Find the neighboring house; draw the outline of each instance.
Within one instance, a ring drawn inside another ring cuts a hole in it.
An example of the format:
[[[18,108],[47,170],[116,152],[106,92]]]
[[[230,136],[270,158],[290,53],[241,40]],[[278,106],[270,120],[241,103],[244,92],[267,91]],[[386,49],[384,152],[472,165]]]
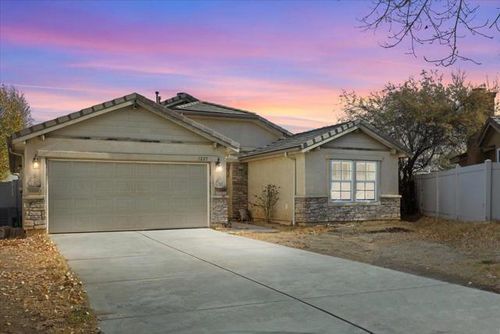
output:
[[[464,153],[455,157],[452,161],[459,164],[461,166],[465,166],[483,163],[484,161],[488,159],[494,162],[500,162],[500,116],[490,116],[480,132],[471,138],[467,146],[467,152]]]
[[[342,220],[399,219],[398,158],[405,156],[404,149],[363,122],[350,122],[293,135],[286,130],[253,113],[202,101],[182,92],[160,104],[135,93],[18,131],[9,138],[11,172],[20,173],[23,185],[24,228],[48,228],[50,233],[204,227],[222,223],[238,216],[239,209],[245,209],[264,185],[271,183],[280,186],[280,199],[275,215],[277,221],[288,223],[309,223]],[[250,207],[258,218],[259,212]]]

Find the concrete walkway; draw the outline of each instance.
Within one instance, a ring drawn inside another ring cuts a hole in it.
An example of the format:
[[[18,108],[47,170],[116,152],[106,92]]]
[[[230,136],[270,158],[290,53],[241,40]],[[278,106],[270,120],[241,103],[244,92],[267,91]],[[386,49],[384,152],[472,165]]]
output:
[[[103,333],[373,333],[471,333],[498,334],[500,329],[500,295],[359,263],[227,234],[207,229],[51,235],[71,267],[82,279],[89,296],[91,305],[97,313]]]

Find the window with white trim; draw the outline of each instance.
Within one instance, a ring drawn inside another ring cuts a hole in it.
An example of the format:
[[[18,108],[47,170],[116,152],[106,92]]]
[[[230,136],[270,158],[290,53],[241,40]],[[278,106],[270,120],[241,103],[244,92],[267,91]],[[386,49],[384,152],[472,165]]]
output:
[[[375,161],[364,161],[342,160],[330,160],[330,167],[331,172],[330,183],[330,200],[341,202],[362,201],[375,201],[377,197],[377,185],[378,163]]]
[[[331,169],[332,173],[331,182],[331,199],[337,201],[352,201],[352,183],[353,179],[352,166],[352,161],[336,160],[331,160],[332,165]]]
[[[373,161],[355,161],[356,179],[356,186],[355,199],[363,201],[367,200],[370,201],[375,201],[376,177],[376,169],[377,163]]]

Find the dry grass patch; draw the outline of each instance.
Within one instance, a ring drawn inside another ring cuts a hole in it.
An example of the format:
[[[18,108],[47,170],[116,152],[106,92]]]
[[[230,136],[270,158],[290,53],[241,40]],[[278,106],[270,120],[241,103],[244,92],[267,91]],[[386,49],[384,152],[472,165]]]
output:
[[[69,269],[64,259],[60,254],[55,246],[45,233],[33,232],[23,239],[0,240],[0,328],[2,333],[98,333],[96,319],[92,311],[89,307],[87,298],[80,281]]]

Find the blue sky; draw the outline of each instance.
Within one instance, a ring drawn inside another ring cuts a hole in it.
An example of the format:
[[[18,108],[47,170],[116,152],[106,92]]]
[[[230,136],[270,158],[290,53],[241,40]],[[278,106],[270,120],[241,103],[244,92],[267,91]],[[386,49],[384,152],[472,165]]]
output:
[[[157,89],[165,99],[182,90],[202,99],[257,112],[292,130],[302,130],[335,122],[341,115],[339,95],[343,89],[365,94],[382,88],[388,81],[399,82],[426,69],[436,69],[433,65],[405,54],[405,46],[385,50],[378,45],[384,40],[385,33],[362,32],[358,19],[369,11],[371,3],[362,1],[262,1],[215,2],[201,1],[182,2],[162,1],[19,1],[1,0],[0,5],[0,82],[16,86],[25,93],[37,121],[45,120],[135,91],[151,98]],[[500,46],[497,33],[493,40],[467,38],[460,42],[463,52],[481,61],[482,66],[462,61],[442,72],[447,75],[454,70],[466,70],[471,81],[478,84],[498,77],[500,65]],[[481,8],[479,19],[485,18],[496,10],[494,2],[480,2]]]

